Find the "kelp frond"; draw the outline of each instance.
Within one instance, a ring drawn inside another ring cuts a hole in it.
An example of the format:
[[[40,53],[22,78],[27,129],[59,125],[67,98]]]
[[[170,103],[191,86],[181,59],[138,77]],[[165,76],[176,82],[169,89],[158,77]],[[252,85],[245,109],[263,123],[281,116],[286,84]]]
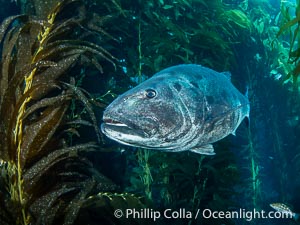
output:
[[[103,71],[102,62],[109,63],[114,66],[116,60],[105,48],[100,46],[101,40],[101,35],[105,34],[101,27],[92,26],[86,15],[82,2],[77,0],[68,0],[59,2],[49,14],[46,20],[42,20],[24,15],[14,16],[5,20],[0,28],[0,39],[2,46],[0,86],[0,184],[0,224],[74,224],[83,204],[86,208],[86,199],[92,192],[113,191],[117,188],[115,184],[93,169],[91,163],[84,157],[84,153],[94,151],[99,148],[99,144],[95,144],[95,139],[100,142],[100,133],[89,96],[85,91],[76,85],[78,71],[71,69],[80,65],[80,58],[95,65],[99,70]],[[79,138],[82,127],[93,127],[91,140],[83,143]],[[67,18],[63,12],[71,6],[76,8],[76,13]]]
[[[284,34],[288,34],[289,38],[289,52],[287,56],[287,60],[286,63],[291,64],[293,68],[289,70],[284,80],[286,81],[290,80],[295,86],[298,85],[298,78],[300,74],[300,48],[297,41],[299,39],[300,31],[300,8],[299,1],[297,1],[295,8],[295,16],[293,17],[291,16],[290,11],[290,7],[282,5],[281,9],[282,21],[283,21],[281,26],[277,34],[277,38],[283,35]]]
[[[127,224],[139,225],[140,224],[147,224],[144,220],[140,219],[141,220],[134,220],[134,218],[125,218],[127,217],[115,218],[113,214],[117,210],[124,210],[128,209],[128,203],[133,208],[137,209],[138,208],[142,208],[144,207],[139,198],[133,194],[127,193],[121,193],[101,192],[97,194],[90,196],[83,201],[82,206],[83,209],[87,208],[94,211],[96,217],[106,224],[106,223]],[[79,224],[84,224],[84,214],[81,220],[79,220]],[[109,210],[107,210],[107,204],[109,204]]]

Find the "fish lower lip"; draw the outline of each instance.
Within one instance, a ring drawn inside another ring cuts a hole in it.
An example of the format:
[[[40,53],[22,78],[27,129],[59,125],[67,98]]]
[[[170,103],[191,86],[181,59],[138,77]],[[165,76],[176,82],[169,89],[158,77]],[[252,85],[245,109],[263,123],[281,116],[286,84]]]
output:
[[[116,120],[110,119],[104,119],[104,123],[107,125],[114,126],[125,127],[129,127],[127,125],[123,123]]]
[[[129,124],[125,124],[118,121],[108,119],[104,119],[103,122],[104,122],[101,126],[101,128],[104,133],[111,132],[111,131],[119,133],[135,135],[140,136],[149,136],[146,132],[130,123]]]
[[[125,124],[121,123],[111,123],[107,122],[104,124],[112,126],[125,127],[129,127]]]

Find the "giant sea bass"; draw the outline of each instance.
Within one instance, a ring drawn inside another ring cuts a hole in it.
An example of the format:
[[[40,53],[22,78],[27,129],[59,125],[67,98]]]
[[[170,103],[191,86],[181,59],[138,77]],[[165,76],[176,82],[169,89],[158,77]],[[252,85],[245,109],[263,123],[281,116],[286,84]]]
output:
[[[200,65],[190,64],[184,64],[167,68],[157,73],[147,80],[116,98],[104,111],[103,120],[101,127],[102,132],[109,138],[126,145],[171,152],[190,151],[202,154],[211,155],[215,154],[212,144],[230,134],[234,134],[238,126],[245,117],[249,117],[249,111],[250,107],[248,98],[240,93],[233,85],[230,80],[230,72],[220,73]]]

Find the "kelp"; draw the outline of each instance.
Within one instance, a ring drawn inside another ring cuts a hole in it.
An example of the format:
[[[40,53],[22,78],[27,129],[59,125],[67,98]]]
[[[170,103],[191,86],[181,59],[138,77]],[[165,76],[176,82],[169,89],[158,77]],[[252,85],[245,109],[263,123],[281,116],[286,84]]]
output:
[[[144,3],[133,1],[120,1],[120,5],[122,10],[117,17],[111,21],[116,21],[109,31],[120,36],[120,43],[124,50],[116,53],[119,58],[124,59],[124,67],[126,67],[128,76],[135,76],[139,70],[139,59],[138,50],[140,45],[143,51],[141,61],[144,74],[153,74],[159,70],[168,66],[183,63],[196,63],[206,65],[220,71],[228,70],[229,65],[235,65],[234,52],[233,48],[236,43],[241,43],[241,38],[250,38],[249,29],[240,28],[233,25],[228,26],[228,21],[236,21],[232,14],[223,14],[227,11],[220,1],[176,1],[176,3],[168,0],[164,1],[149,1]],[[142,41],[139,43],[139,36]],[[227,63],[224,64],[224,58]],[[125,16],[121,13],[124,12]],[[134,43],[137,43],[134,47]]]
[[[287,33],[288,34],[289,42],[289,50],[286,64],[287,63],[291,64],[293,68],[287,73],[284,80],[286,81],[290,80],[296,87],[298,84],[298,78],[300,74],[300,49],[298,45],[299,38],[300,32],[299,34],[300,24],[300,2],[297,0],[295,8],[293,8],[295,11],[295,16],[291,18],[290,11],[291,10],[290,6],[282,4],[281,8],[282,24],[277,34],[277,38],[280,36],[282,36]]]
[[[243,11],[237,9],[233,9],[231,10],[227,10],[220,16],[223,18],[228,21],[226,22],[231,25],[234,28],[232,29],[243,30],[247,30],[250,34],[251,30],[252,26],[251,27],[251,22],[247,16]]]
[[[103,35],[107,33],[97,24],[92,25],[91,21],[85,11],[83,2],[76,0],[66,0],[58,2],[45,19],[26,15],[13,16],[6,19],[0,27],[0,39],[2,46],[0,86],[0,183],[0,224],[7,224],[76,224],[79,215],[88,213],[88,207],[91,197],[96,205],[101,203],[104,208],[109,206],[109,201],[103,203],[103,198],[91,196],[98,196],[109,191],[112,199],[119,198],[120,194],[116,193],[117,187],[114,183],[93,168],[93,164],[87,159],[86,154],[101,149],[102,142],[91,96],[78,85],[81,78],[75,68],[82,66],[80,59],[84,58],[84,63],[88,65],[94,65],[103,73],[103,63],[108,63],[115,66],[117,59],[103,47],[99,45],[103,40]],[[79,137],[84,129],[88,129],[92,134],[89,140],[82,141]],[[70,19],[65,12],[70,9],[75,10]],[[137,197],[130,195],[130,199],[141,204]]]
[[[124,193],[119,194],[107,192],[103,192],[96,195],[91,196],[84,201],[82,205],[82,209],[88,209],[94,212],[94,216],[104,224],[130,224],[134,225],[143,224],[151,224],[152,220],[146,219],[141,217],[138,220],[134,219],[134,216],[122,216],[119,218],[113,214],[115,211],[117,216],[117,212],[125,213],[129,209],[140,209],[145,207],[141,202],[139,198],[137,198],[134,194]],[[84,224],[86,220],[86,214],[82,214],[79,219],[78,224]],[[131,208],[127,207],[130,205]]]

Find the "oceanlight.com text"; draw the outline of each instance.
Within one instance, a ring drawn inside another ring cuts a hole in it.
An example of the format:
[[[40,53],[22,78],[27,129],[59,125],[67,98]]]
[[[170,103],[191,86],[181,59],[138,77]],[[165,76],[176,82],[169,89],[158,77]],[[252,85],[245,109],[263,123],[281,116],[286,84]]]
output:
[[[198,218],[200,212],[202,217],[203,218],[208,219],[212,218],[217,219],[244,219],[248,221],[252,221],[254,219],[271,219],[288,218],[292,218],[292,214],[284,213],[276,211],[271,211],[267,212],[263,210],[258,210],[254,209],[252,210],[241,209],[234,211],[213,211],[209,209],[205,209],[201,211],[202,210],[198,209],[195,216],[195,219]]]
[[[115,217],[118,218],[145,219],[150,219],[154,221],[161,219],[196,219],[200,218],[205,219],[244,219],[247,221],[251,221],[255,219],[271,219],[288,218],[292,218],[291,214],[275,211],[271,211],[267,212],[263,210],[257,210],[255,209],[251,210],[241,209],[230,211],[216,211],[209,209],[199,209],[194,212],[181,208],[176,210],[172,209],[166,209],[162,211],[155,210],[150,208],[138,209],[133,208],[131,209],[116,209],[114,212]]]

